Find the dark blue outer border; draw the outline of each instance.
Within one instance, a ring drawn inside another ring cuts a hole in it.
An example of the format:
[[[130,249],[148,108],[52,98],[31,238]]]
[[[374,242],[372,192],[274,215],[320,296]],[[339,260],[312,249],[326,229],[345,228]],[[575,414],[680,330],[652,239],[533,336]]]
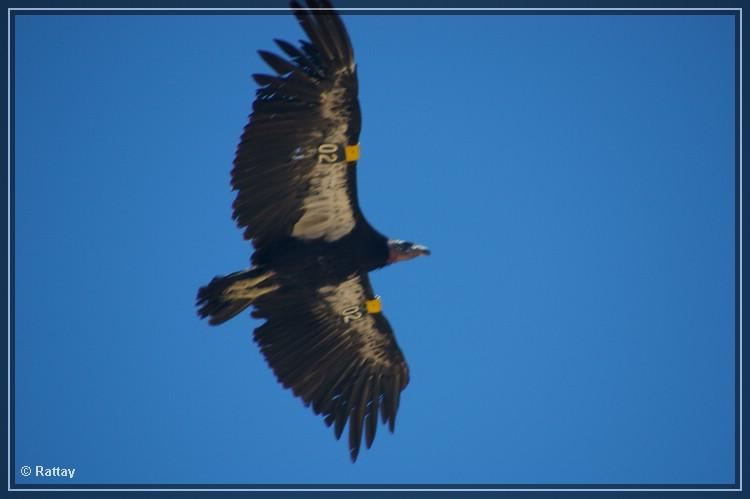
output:
[[[693,8],[741,8],[745,2],[741,0],[708,1],[694,0],[621,0],[617,1],[577,0],[537,0],[533,1],[515,0],[411,0],[407,1],[391,0],[336,0],[333,4],[336,9],[373,7],[380,8],[534,8]],[[259,7],[287,9],[289,5],[288,0],[164,0],[159,1],[113,0],[32,0],[5,0],[5,7],[22,8],[169,8],[238,8]]]
[[[609,498],[629,496],[672,497],[685,495],[694,498],[736,497],[745,495],[737,491],[664,492],[607,492],[593,491],[520,492],[516,491],[496,492],[371,492],[358,491],[324,492],[309,491],[305,492],[223,492],[209,491],[117,492],[71,491],[61,492],[16,490],[8,494],[20,497],[131,497],[137,494],[162,498],[227,495],[241,494],[255,498],[268,497],[278,498],[303,497],[314,499],[333,497],[385,497],[404,498],[432,496],[451,497],[516,497],[523,496],[544,497],[605,497]],[[546,0],[533,3],[515,0],[504,2],[497,0],[471,0],[464,3],[454,0],[412,0],[407,3],[394,0],[376,1],[337,0],[334,5],[339,8],[365,7],[432,8],[444,7],[503,8],[602,8],[742,8],[744,2],[700,2],[695,0],[673,1],[629,1],[605,4],[592,0],[573,2]],[[23,1],[14,2],[5,8],[133,8],[137,9],[170,8],[235,8],[260,7],[285,9],[289,6],[287,0],[252,0],[240,1],[226,0],[213,3],[195,0],[151,2],[123,1],[68,1],[41,0],[33,2]],[[549,484],[545,485],[501,484],[448,485],[430,484],[396,485],[391,488],[501,488],[513,489],[536,488],[624,488],[628,489],[649,488],[736,489],[740,483],[740,405],[736,404],[735,433],[737,435],[735,485],[697,485],[624,485],[620,484],[594,485]],[[740,280],[740,208],[739,204],[740,190],[747,192],[750,174],[745,168],[742,173],[742,185],[740,185],[740,143],[744,152],[749,151],[748,142],[740,134],[740,110],[738,105],[736,112],[736,179],[735,188],[736,210],[736,248],[735,255],[736,281],[736,347],[735,359],[737,368],[736,401],[740,400],[739,364],[740,360],[739,320],[741,306],[744,316],[746,299],[740,300],[739,292]],[[3,282],[14,282],[13,225],[14,187],[8,188],[8,178],[4,173],[0,186],[3,216],[0,225],[5,241],[0,250]],[[128,488],[196,489],[205,488],[217,489],[260,488],[317,488],[342,489],[359,487],[372,489],[389,487],[384,485],[334,485],[277,484],[259,485],[244,484],[226,485],[208,485],[163,484],[88,486],[77,484],[75,488]],[[735,102],[740,103],[740,67],[739,42],[740,18],[737,13],[717,10],[713,12],[685,11],[680,14],[714,14],[735,16],[737,40],[736,61],[736,87]],[[742,31],[744,36],[742,68],[750,67],[747,55],[750,51],[748,24],[744,17],[750,15],[750,2],[744,13]],[[749,96],[747,78],[743,76],[743,117],[750,116],[750,108],[747,103]],[[7,324],[7,288],[2,284],[0,292],[3,324]],[[8,381],[7,350],[3,360],[2,378],[4,384],[12,387],[14,383],[12,370]],[[64,488],[60,485],[18,485],[11,482],[10,487],[19,489],[26,488],[45,489]],[[14,479],[15,473],[9,473],[8,452],[2,452],[2,459],[6,473],[4,480]],[[11,233],[10,276],[7,275],[8,249],[8,219]],[[7,20],[1,24],[7,52],[8,26]],[[14,15],[35,15],[34,11],[16,12],[10,18],[12,35]],[[644,12],[622,10],[610,12],[614,14],[638,15]],[[744,201],[742,220],[747,221],[749,199]],[[8,98],[2,97],[3,116],[7,116]],[[8,158],[8,143],[3,139],[3,158]],[[601,14],[601,11],[575,11],[574,14]],[[3,426],[7,427],[8,411],[2,411]],[[743,357],[747,359],[748,341],[743,341]],[[143,10],[128,12],[132,14],[147,14],[156,12]],[[100,14],[107,11],[78,11],[74,14],[96,13]],[[747,387],[747,369],[744,369],[742,385]],[[649,11],[650,14],[677,13],[674,11]],[[502,14],[532,14],[526,11],[506,12]],[[460,15],[460,12],[443,12],[435,15]],[[747,436],[743,434],[743,449],[748,448]],[[747,245],[743,243],[743,260],[748,254]],[[747,273],[743,267],[742,281],[747,283]],[[747,488],[747,477],[745,472],[741,483]],[[10,133],[10,144],[15,143],[12,127]],[[747,223],[743,223],[742,234],[748,233]],[[10,309],[14,310],[14,298],[11,292]],[[10,432],[12,450],[14,429],[11,425]],[[12,36],[10,41],[10,54],[14,53]],[[242,13],[242,11],[224,11],[223,14]],[[3,130],[7,133],[7,122],[3,118]],[[11,334],[10,352],[15,351]],[[0,489],[0,496],[7,490],[4,484]],[[190,15],[190,12],[169,12],[175,14]],[[14,160],[11,149],[10,163],[12,168]],[[7,93],[7,81],[3,79],[4,88]],[[11,388],[11,410],[13,405],[13,393]],[[14,67],[11,59],[11,80]],[[12,85],[10,99],[14,100]],[[10,325],[14,330],[12,313]],[[14,117],[11,105],[11,124]],[[8,218],[8,200],[11,212]],[[204,15],[210,12],[196,12]]]

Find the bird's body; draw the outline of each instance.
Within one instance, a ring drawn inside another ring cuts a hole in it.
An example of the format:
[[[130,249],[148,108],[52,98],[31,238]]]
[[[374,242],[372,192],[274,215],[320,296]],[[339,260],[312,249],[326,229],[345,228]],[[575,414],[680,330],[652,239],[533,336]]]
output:
[[[340,19],[332,10],[308,12],[292,1],[293,12],[310,39],[297,48],[287,42],[275,41],[291,60],[260,50],[261,56],[278,74],[253,76],[260,85],[249,122],[240,139],[232,171],[232,187],[237,191],[233,215],[255,247],[250,269],[215,278],[198,292],[199,315],[219,325],[252,305],[252,316],[267,321],[255,330],[254,338],[280,382],[325,418],[327,424],[334,425],[337,439],[348,422],[351,459],[356,461],[363,431],[368,448],[374,439],[378,416],[393,430],[400,394],[409,380],[409,370],[368,278],[369,272],[395,262],[430,253],[425,247],[385,237],[372,227],[360,211],[356,187],[356,167],[359,156],[360,115],[356,67],[349,38]]]
[[[284,269],[287,274],[307,273],[314,283],[319,277],[330,276],[343,277],[356,270],[368,272],[385,266],[388,262],[388,239],[366,225],[359,225],[351,232],[340,239],[331,242],[321,241],[306,241],[293,238],[284,239],[277,244],[267,246],[261,251],[256,251],[252,259],[253,264],[265,266],[279,270]]]

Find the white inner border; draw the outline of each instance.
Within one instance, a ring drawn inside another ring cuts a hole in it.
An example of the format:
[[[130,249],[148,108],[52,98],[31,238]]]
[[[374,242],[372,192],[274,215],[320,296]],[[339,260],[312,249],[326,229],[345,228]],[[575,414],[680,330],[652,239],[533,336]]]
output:
[[[742,141],[743,136],[742,121],[742,8],[526,8],[369,8],[336,8],[336,12],[359,11],[393,11],[397,12],[472,11],[480,12],[501,11],[704,11],[739,11],[739,142],[739,315],[739,359],[739,467],[738,488],[729,489],[647,488],[525,488],[521,489],[503,488],[452,488],[448,489],[430,488],[423,489],[413,488],[277,488],[223,488],[219,489],[201,488],[180,488],[176,489],[160,488],[129,488],[125,489],[103,488],[56,488],[11,488],[10,411],[10,339],[11,287],[10,276],[11,266],[10,257],[11,246],[10,231],[11,155],[10,130],[11,124],[10,107],[11,103],[10,90],[10,80],[11,40],[10,36],[11,14],[16,11],[214,11],[267,11],[290,12],[291,8],[272,8],[8,8],[8,92],[7,96],[8,156],[7,171],[8,193],[8,296],[7,310],[8,314],[8,386],[7,390],[8,412],[7,440],[8,444],[8,492],[27,491],[31,492],[44,491],[89,491],[93,492],[122,491],[183,491],[187,492],[206,491],[257,491],[261,492],[284,491],[302,492],[307,491],[343,492],[362,491],[424,492],[433,491],[479,492],[498,491],[530,492],[537,491],[574,491],[578,492],[611,491],[635,492],[652,491],[678,491],[735,492],[742,491],[743,454],[742,431],[742,251]],[[309,10],[332,10],[325,8],[317,8]]]

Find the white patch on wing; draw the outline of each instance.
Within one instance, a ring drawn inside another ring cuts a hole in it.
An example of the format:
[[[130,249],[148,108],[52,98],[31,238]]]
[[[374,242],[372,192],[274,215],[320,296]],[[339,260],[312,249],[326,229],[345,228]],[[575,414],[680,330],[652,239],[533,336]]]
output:
[[[349,233],[355,226],[354,214],[347,190],[349,164],[343,161],[334,163],[319,162],[313,169],[308,180],[308,192],[303,201],[302,216],[293,227],[292,236],[301,239],[309,240],[322,238],[329,242],[337,240]],[[347,145],[347,130],[349,117],[344,108],[345,90],[337,84],[332,90],[321,95],[321,113],[325,122],[339,124],[332,132],[323,138],[323,142],[343,146]]]
[[[303,202],[303,214],[294,226],[292,232],[293,237],[307,240],[324,238],[328,243],[337,240],[351,232],[355,225],[354,215],[347,191],[348,167],[345,163],[323,163],[316,165],[309,180],[308,192]]]
[[[336,285],[330,285],[322,287],[318,290],[324,303],[319,310],[321,314],[329,315],[331,311],[347,326],[346,333],[356,338],[356,345],[361,355],[373,361],[388,362],[387,356],[384,350],[384,338],[382,332],[376,326],[374,316],[367,313],[365,304],[367,299],[360,274],[351,274],[348,279]]]
[[[349,276],[346,281],[332,285],[324,286],[317,291],[324,296],[323,298],[335,311],[340,312],[350,307],[357,305],[361,305],[365,303],[365,289],[358,274],[354,274]]]
[[[338,316],[342,317],[359,315],[356,320],[365,318],[369,314],[359,313],[360,314],[353,313],[353,310],[364,311],[364,307],[366,300],[365,291],[359,274],[353,274],[346,280],[336,285],[329,285],[321,287],[318,291],[322,296],[323,300],[334,312]]]

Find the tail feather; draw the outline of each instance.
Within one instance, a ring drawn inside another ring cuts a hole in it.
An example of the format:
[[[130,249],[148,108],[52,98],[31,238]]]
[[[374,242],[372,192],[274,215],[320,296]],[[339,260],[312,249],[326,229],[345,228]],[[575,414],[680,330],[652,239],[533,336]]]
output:
[[[233,273],[226,276],[218,276],[213,278],[209,284],[199,289],[197,297],[198,315],[202,318],[209,317],[209,324],[214,325],[222,324],[235,316],[251,305],[256,298],[279,288],[273,281],[274,273],[255,267],[249,269]]]

